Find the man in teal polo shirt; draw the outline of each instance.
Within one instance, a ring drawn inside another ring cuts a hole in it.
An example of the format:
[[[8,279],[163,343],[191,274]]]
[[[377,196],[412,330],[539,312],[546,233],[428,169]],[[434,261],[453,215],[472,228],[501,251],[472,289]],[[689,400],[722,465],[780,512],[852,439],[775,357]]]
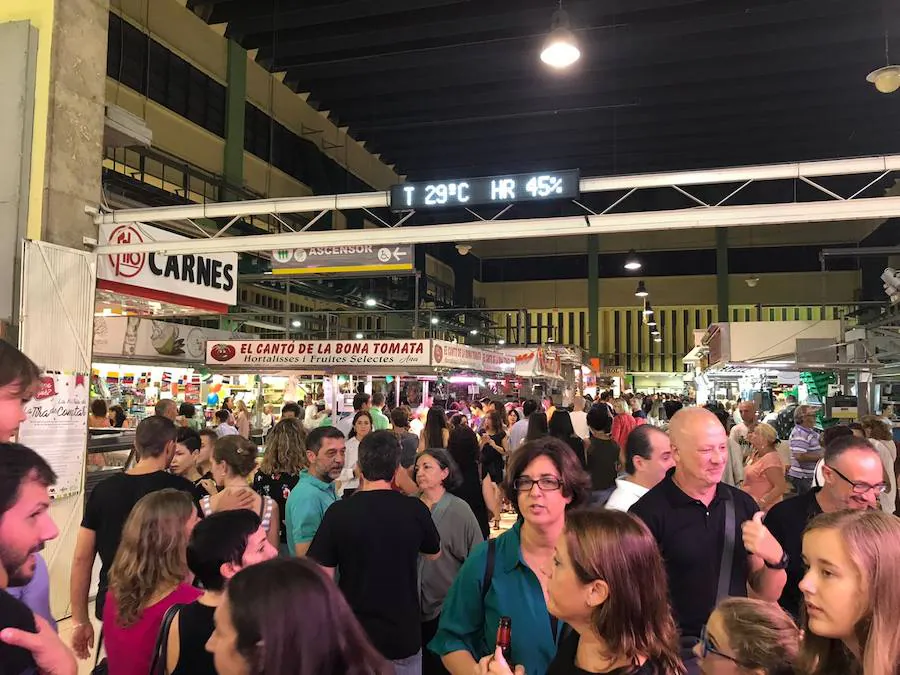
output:
[[[384,394],[380,392],[376,392],[372,397],[371,404],[369,411],[372,417],[374,426],[373,430],[386,430],[390,428],[390,421],[383,411],[385,404],[385,398]]]
[[[345,437],[339,429],[330,426],[313,429],[307,438],[307,456],[310,468],[301,471],[297,485],[293,488],[286,503],[286,526],[289,549],[293,554],[300,557],[305,556],[328,507],[337,500],[334,482],[340,475],[345,463]]]

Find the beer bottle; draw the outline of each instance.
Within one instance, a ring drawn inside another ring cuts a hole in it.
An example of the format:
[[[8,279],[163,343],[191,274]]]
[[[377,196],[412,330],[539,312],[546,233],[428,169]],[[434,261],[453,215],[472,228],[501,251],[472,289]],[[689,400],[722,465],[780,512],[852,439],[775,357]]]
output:
[[[508,664],[512,665],[511,658],[511,618],[507,616],[502,616],[499,622],[496,641],[496,645],[500,648],[503,655]]]

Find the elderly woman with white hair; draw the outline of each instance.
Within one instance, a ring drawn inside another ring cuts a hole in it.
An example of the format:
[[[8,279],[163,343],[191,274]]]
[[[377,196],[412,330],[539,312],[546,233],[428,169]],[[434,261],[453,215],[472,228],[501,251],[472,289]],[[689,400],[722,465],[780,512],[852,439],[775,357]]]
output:
[[[809,405],[799,405],[794,411],[794,421],[795,425],[790,435],[789,442],[791,453],[791,463],[788,473],[788,479],[792,484],[797,494],[804,494],[810,490],[815,473],[816,463],[823,457],[824,451],[822,447],[819,432],[815,429],[816,419],[816,408]]]

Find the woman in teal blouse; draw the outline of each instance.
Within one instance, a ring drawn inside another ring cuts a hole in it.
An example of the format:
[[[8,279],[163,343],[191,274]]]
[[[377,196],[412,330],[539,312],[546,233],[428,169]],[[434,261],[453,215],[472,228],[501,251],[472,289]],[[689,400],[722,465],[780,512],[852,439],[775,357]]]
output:
[[[555,439],[547,437],[524,444],[512,456],[507,473],[506,493],[520,517],[516,525],[494,541],[493,569],[489,571],[489,543],[478,544],[464,563],[445,600],[437,634],[427,647],[441,657],[451,675],[471,675],[479,659],[494,652],[497,627],[501,616],[513,617],[511,654],[513,664],[524,666],[528,675],[543,675],[556,654],[560,625],[548,613],[545,599],[556,541],[564,528],[566,510],[588,503],[590,495],[590,479],[569,446]]]

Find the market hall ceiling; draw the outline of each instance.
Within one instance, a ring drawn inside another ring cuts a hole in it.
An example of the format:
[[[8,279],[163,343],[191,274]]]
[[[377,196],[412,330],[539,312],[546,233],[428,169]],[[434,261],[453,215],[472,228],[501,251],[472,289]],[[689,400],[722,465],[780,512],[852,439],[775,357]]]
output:
[[[900,61],[900,0],[564,0],[584,56],[569,72],[552,72],[537,59],[556,0],[189,0],[188,6],[210,24],[226,24],[225,30],[272,72],[285,72],[284,82],[361,141],[411,179],[462,177],[548,169],[580,168],[585,176],[660,171],[892,153],[900,151],[900,93],[881,95],[864,77],[885,63],[887,41],[892,62]]]

